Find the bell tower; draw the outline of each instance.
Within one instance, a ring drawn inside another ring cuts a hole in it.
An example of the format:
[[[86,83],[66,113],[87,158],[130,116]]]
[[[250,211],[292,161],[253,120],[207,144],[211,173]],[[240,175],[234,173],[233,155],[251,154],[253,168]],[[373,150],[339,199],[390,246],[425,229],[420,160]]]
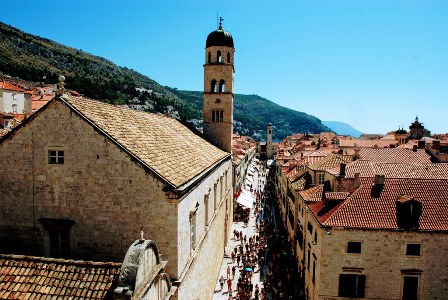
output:
[[[204,94],[203,117],[203,133],[225,152],[231,152],[232,148],[233,120],[233,105],[234,95],[233,90],[234,68],[234,47],[232,35],[222,28],[222,18],[220,18],[219,26],[217,30],[210,33],[207,38],[205,52],[204,77]]]
[[[272,135],[272,124],[270,123],[268,123],[267,130],[267,136],[266,149],[266,153],[267,159],[273,159],[273,152]]]

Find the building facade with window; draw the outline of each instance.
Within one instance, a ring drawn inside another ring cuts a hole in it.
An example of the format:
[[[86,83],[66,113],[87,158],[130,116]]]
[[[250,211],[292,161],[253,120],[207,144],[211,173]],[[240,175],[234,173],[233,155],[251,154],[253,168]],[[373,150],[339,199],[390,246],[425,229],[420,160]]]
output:
[[[198,299],[211,298],[228,237],[231,219],[230,208],[232,197],[232,167],[230,154],[207,142],[199,132],[193,131],[177,120],[164,116],[131,110],[80,97],[64,95],[53,99],[41,109],[5,135],[0,141],[0,204],[0,251],[4,253],[21,254],[100,261],[122,261],[128,247],[143,230],[146,236],[158,241],[159,250],[168,261],[166,270],[177,289],[178,299]]]
[[[329,189],[329,184],[314,187],[301,192],[304,209],[299,214],[296,236],[296,250],[299,260],[299,268],[305,284],[305,290],[309,299],[340,299],[353,298],[376,299],[443,299],[447,293],[448,241],[448,179],[435,179],[430,177],[414,179],[405,178],[357,177],[344,180],[340,178],[341,184],[347,188],[347,192],[336,192]]]
[[[0,81],[0,111],[8,113],[21,114],[25,113],[25,97],[24,90],[17,86],[9,82],[5,81]]]

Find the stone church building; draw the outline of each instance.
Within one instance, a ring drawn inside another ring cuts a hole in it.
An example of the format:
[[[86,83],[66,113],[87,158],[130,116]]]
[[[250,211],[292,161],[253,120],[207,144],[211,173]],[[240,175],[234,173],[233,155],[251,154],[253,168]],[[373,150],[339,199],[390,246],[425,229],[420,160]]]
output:
[[[0,253],[18,254],[87,260],[122,262],[129,246],[143,231],[145,236],[156,242],[161,253],[168,262],[165,268],[177,290],[176,299],[211,299],[231,227],[232,215],[232,176],[231,151],[233,114],[233,39],[221,26],[207,37],[206,51],[204,105],[204,135],[179,121],[165,116],[131,110],[81,97],[62,95],[55,98],[0,140]]]

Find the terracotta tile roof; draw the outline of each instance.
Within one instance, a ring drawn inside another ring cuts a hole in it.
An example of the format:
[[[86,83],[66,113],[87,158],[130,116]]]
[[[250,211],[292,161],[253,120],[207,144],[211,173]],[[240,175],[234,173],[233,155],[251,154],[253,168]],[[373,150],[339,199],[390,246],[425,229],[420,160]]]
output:
[[[304,189],[306,185],[306,179],[303,177],[299,179],[292,183],[291,184],[291,188],[296,191],[300,191]]]
[[[7,81],[0,81],[0,89],[23,92],[23,89]]]
[[[32,100],[32,110],[33,112],[37,110],[43,106],[49,101],[46,100]]]
[[[150,168],[174,187],[177,188],[185,184],[219,161],[230,155],[205,140],[199,133],[194,132],[177,120],[166,116],[133,110],[81,97],[64,95],[62,100],[101,129],[115,141],[128,150]]]
[[[396,146],[397,144],[396,140],[392,138],[388,138],[386,139],[377,139],[373,140],[367,139],[340,139],[339,142],[339,146],[342,147],[351,147],[372,148],[387,148],[391,146],[392,145]]]
[[[407,178],[430,179],[448,179],[448,164],[438,163],[414,164],[416,163],[377,163],[365,160],[358,160],[346,165],[346,178],[354,178],[355,173],[359,173],[361,177],[373,177],[377,174],[385,175],[386,178]],[[335,176],[339,175],[340,168],[335,168],[327,171]]]
[[[360,159],[373,161],[374,162],[380,162],[403,163],[430,163],[430,155],[427,154],[424,149],[417,149],[417,151],[413,151],[409,149],[405,148],[383,148],[379,149],[369,148],[364,148],[359,151]]]
[[[327,199],[332,200],[344,200],[351,194],[348,192],[326,192],[325,194]]]
[[[317,185],[305,190],[299,192],[300,195],[305,202],[317,202],[321,201],[322,197],[323,187],[324,186],[322,183],[321,185]]]
[[[16,255],[10,255],[0,254],[0,299],[66,299],[70,298],[77,299],[107,299],[106,295],[110,296],[117,284],[121,263],[105,263],[67,260]]]
[[[330,169],[332,169],[338,166],[342,163],[347,163],[351,161],[352,160],[352,156],[346,156],[342,155],[332,154],[333,155],[329,155],[315,163],[311,165],[309,165],[310,170],[320,171],[324,171]]]
[[[323,201],[308,204],[315,217],[323,226],[336,226],[354,228],[377,229],[398,229],[397,224],[395,202],[400,196],[407,195],[422,203],[423,209],[419,223],[420,225],[419,230],[437,230],[448,231],[448,180],[422,179],[390,179],[386,178],[383,190],[378,198],[372,198],[371,193],[373,178],[360,178],[361,185],[353,194],[334,208],[322,215]]]

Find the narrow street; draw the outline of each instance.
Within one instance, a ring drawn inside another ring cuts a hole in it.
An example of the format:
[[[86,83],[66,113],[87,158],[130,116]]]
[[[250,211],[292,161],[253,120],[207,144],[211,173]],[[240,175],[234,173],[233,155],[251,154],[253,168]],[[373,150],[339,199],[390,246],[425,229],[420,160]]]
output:
[[[219,276],[220,280],[216,284],[213,300],[232,299],[246,300],[253,299],[300,299],[300,292],[298,288],[297,265],[287,240],[287,235],[282,223],[276,203],[275,189],[270,171],[265,166],[265,162],[252,162],[243,189],[237,201],[245,206],[237,204],[232,230],[233,234],[228,242],[228,256],[223,259]]]

